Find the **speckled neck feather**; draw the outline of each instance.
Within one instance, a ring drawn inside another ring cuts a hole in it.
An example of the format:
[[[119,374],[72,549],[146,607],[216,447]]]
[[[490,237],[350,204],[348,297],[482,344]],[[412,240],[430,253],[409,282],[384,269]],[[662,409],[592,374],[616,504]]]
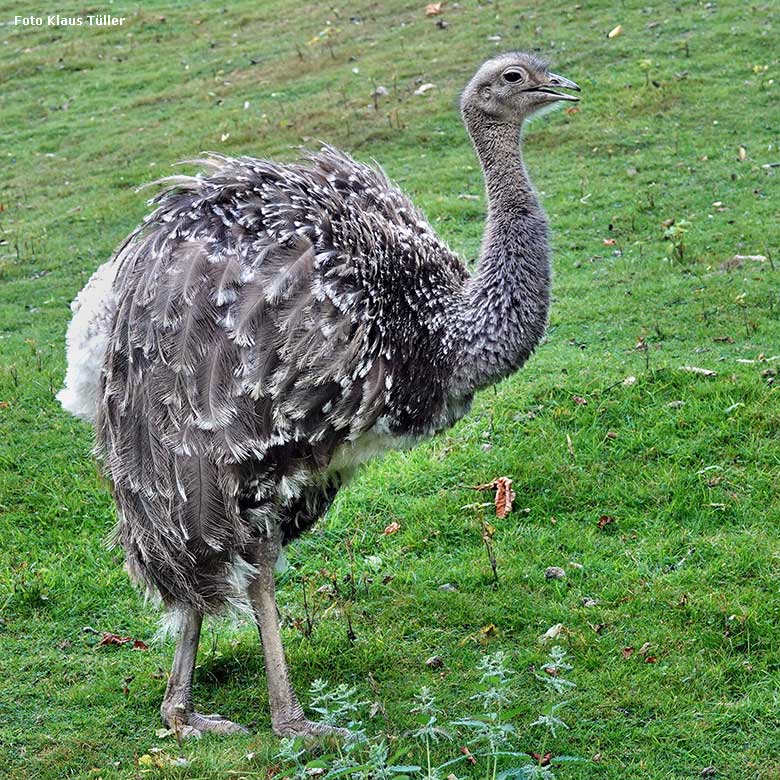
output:
[[[453,389],[471,393],[503,378],[523,365],[544,335],[549,307],[551,276],[548,243],[547,220],[527,175],[521,153],[518,126],[493,121],[482,114],[465,109],[464,119],[483,169],[488,197],[488,217],[483,238],[481,256],[475,275],[466,282],[457,324],[461,353],[453,379]]]

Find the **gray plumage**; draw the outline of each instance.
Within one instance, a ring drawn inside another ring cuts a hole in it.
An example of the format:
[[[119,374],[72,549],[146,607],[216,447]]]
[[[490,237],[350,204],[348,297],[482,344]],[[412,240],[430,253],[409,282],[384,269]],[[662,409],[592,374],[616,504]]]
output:
[[[436,235],[419,210],[380,172],[329,146],[295,164],[208,155],[201,175],[171,177],[155,200],[155,210],[122,246],[111,263],[110,325],[105,332],[95,411],[97,452],[112,483],[119,519],[116,534],[132,577],[160,595],[166,606],[201,616],[242,598],[240,571],[257,572],[268,566],[265,539],[292,540],[321,517],[357,464],[385,449],[408,446],[449,426],[468,410],[473,393],[520,368],[544,335],[549,303],[550,271],[546,219],[528,180],[519,149],[519,129],[526,115],[565,96],[552,91],[552,85],[577,88],[530,55],[508,54],[485,63],[464,92],[461,111],[486,175],[489,211],[480,263],[474,276]]]

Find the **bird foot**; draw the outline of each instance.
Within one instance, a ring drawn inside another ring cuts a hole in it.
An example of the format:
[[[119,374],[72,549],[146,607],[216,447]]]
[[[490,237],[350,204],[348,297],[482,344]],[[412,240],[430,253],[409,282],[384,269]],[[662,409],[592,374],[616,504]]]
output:
[[[183,739],[193,738],[199,739],[205,731],[223,735],[247,734],[251,733],[245,727],[218,714],[205,715],[197,712],[188,713],[177,713],[173,716],[163,718],[167,726],[174,731],[177,736]]]
[[[330,737],[343,739],[349,736],[351,732],[347,729],[337,727],[304,719],[297,719],[273,724],[273,732],[278,737],[302,737],[305,739],[318,739]]]

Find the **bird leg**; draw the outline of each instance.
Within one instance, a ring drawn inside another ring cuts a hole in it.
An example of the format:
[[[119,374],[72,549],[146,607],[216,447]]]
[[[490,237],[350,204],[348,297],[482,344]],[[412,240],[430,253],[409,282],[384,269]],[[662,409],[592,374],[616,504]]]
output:
[[[184,610],[171,671],[169,676],[165,694],[160,710],[163,722],[181,738],[200,737],[203,731],[209,731],[222,734],[249,733],[244,727],[217,714],[211,715],[203,715],[194,711],[192,703],[192,689],[194,669],[203,617],[201,613],[191,608]]]
[[[290,681],[281,638],[275,594],[274,566],[281,549],[281,540],[277,537],[261,539],[258,559],[258,573],[249,586],[249,594],[260,635],[264,654],[273,732],[280,737],[297,737],[349,736],[348,730],[307,720]]]

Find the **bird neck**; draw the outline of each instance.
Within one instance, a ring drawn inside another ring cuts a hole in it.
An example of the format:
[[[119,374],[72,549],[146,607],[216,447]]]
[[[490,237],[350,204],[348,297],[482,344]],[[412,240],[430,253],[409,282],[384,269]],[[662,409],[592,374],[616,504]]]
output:
[[[465,284],[456,321],[461,352],[452,386],[454,395],[466,395],[498,381],[522,366],[544,336],[549,308],[551,273],[546,217],[527,174],[521,153],[519,129],[515,126],[490,121],[481,116],[472,121],[465,115],[465,120],[483,170],[488,198],[488,216],[482,243],[481,256],[475,273]]]

